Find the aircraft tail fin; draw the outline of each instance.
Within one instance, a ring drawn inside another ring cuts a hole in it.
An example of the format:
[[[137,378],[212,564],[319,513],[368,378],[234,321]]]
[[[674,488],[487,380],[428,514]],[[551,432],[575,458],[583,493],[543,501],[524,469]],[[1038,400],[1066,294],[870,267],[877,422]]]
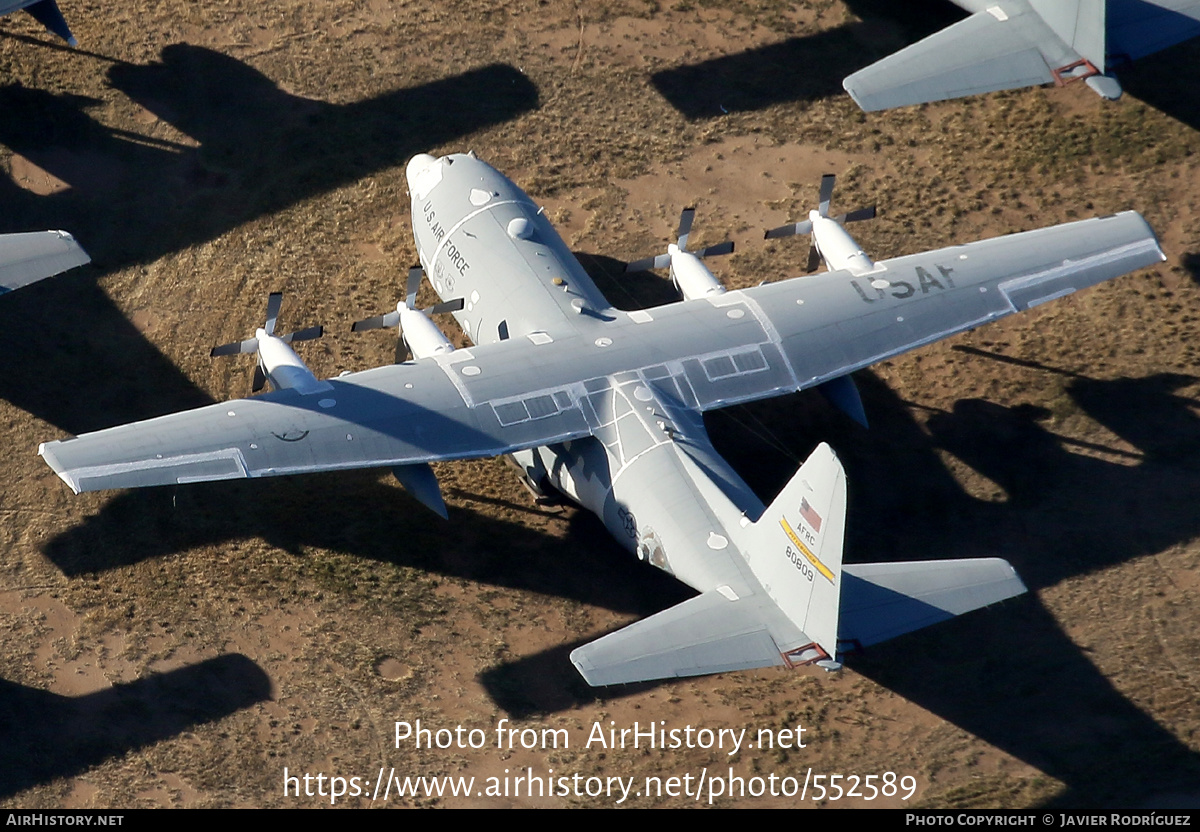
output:
[[[1082,58],[1087,60],[1100,72],[1105,71],[1107,0],[1030,0],[1030,4],[1055,34]]]
[[[733,536],[762,589],[718,587],[572,651],[571,660],[590,685],[604,685],[832,659],[836,656],[846,498],[844,470],[831,448],[824,443],[816,449],[757,522],[728,523],[727,530]]]
[[[753,573],[768,595],[783,614],[830,658],[836,657],[846,508],[846,481],[842,465],[828,444],[822,443],[812,453],[758,520],[747,529],[739,545]]]
[[[1026,589],[1009,563],[998,558],[919,562],[842,564],[846,506],[845,473],[831,447],[822,444],[814,451],[758,520],[734,519],[731,506],[718,511],[759,586],[720,586],[574,650],[569,658],[590,685],[607,685],[781,665],[793,666],[837,658],[839,650],[871,645],[1023,593]]]

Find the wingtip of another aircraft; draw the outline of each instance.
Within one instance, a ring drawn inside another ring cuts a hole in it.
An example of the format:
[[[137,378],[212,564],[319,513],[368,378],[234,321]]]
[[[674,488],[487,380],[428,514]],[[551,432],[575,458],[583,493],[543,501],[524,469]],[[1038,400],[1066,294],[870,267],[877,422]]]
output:
[[[42,457],[60,479],[71,488],[75,495],[81,494],[81,490],[75,480],[63,469],[54,453],[52,446],[58,444],[60,440],[56,441],[39,443],[38,451],[38,455]]]

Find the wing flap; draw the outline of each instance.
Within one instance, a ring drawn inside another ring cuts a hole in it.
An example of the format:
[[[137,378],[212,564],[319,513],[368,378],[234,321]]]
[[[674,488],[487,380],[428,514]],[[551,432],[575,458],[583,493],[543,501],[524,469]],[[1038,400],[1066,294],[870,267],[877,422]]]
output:
[[[873,111],[1054,82],[1051,67],[1063,66],[1079,59],[1037,14],[1016,4],[1001,4],[977,13],[845,78],[842,85],[863,110]]]
[[[62,231],[46,231],[0,235],[0,290],[13,290],[90,262],[90,257],[69,233]]]

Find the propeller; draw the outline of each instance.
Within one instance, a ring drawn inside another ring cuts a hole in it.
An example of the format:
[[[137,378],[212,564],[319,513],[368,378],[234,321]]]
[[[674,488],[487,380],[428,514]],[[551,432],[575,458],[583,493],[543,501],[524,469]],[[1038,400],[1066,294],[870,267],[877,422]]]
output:
[[[711,256],[718,256],[731,253],[734,249],[734,242],[727,241],[695,251],[688,252],[687,245],[695,214],[695,207],[689,207],[682,210],[677,235],[677,242],[668,248],[668,252],[653,257],[645,258],[629,263],[626,268],[626,273],[644,271],[653,268],[666,268],[672,264],[672,257],[677,251],[687,253],[701,259]]]
[[[814,222],[816,218],[830,219],[843,226],[847,223],[876,218],[876,207],[872,206],[855,210],[838,216],[830,216],[829,210],[836,179],[835,174],[827,174],[822,177],[819,193],[818,208],[810,212],[809,219],[765,231],[764,239],[779,239],[801,234],[812,234],[806,271],[814,271],[820,263],[821,253],[818,242],[818,234],[814,232]]]
[[[256,337],[215,347],[210,352],[210,357],[249,353],[255,353],[257,358],[252,391],[256,393],[264,388],[267,378],[267,373],[263,366],[260,351],[263,339],[273,339],[288,344],[315,339],[323,335],[323,327],[319,325],[278,336],[274,335],[283,295],[279,292],[269,294],[265,325],[256,332]]]
[[[421,279],[425,275],[420,265],[410,268],[406,282],[406,296],[404,301],[398,304],[394,311],[355,322],[352,326],[353,332],[396,327],[400,332],[400,339],[397,345],[396,363],[401,363],[408,359],[410,351],[402,325],[402,310],[421,313],[427,316],[458,311],[464,308],[465,303],[462,297],[443,302],[418,310],[415,305]]]

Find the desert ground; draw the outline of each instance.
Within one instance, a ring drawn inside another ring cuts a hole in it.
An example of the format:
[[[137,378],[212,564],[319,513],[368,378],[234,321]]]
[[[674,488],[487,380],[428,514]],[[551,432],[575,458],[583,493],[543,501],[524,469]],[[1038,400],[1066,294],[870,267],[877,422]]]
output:
[[[1161,809],[1200,806],[1200,284],[1200,43],[1178,47],[1123,70],[1124,98],[1105,103],[1079,83],[863,115],[840,89],[842,76],[957,18],[949,2],[651,2],[315,0],[60,2],[81,46],[70,51],[21,13],[0,20],[0,231],[66,228],[92,253],[95,263],[0,300],[0,435],[6,458],[0,510],[0,805],[8,807],[327,807],[334,776],[344,778],[336,806],[708,806],[715,778],[743,777],[746,793],[712,797],[718,806]],[[835,206],[879,205],[879,217],[852,230],[877,259],[1128,209],[1140,211],[1159,234],[1168,262],[856,374],[872,427],[865,431],[810,392],[711,414],[713,441],[766,500],[820,440],[832,443],[848,469],[848,560],[1006,557],[1030,587],[1025,596],[849,657],[842,671],[772,669],[610,689],[588,689],[566,658],[576,645],[689,597],[689,590],[626,554],[586,511],[535,504],[502,459],[436,465],[451,522],[419,506],[386,472],[368,471],[75,496],[36,455],[37,443],[250,393],[252,360],[209,359],[211,346],[252,335],[271,291],[285,292],[281,328],[325,324],[327,336],[298,350],[320,377],[393,362],[394,333],[350,334],[350,323],[394,305],[414,256],[403,167],[412,154],[473,150],[539,200],[614,304],[630,309],[675,299],[665,275],[620,273],[671,240],[681,207],[696,204],[698,243],[734,239],[739,250],[713,267],[731,288],[802,274],[807,241],[763,242],[761,230],[801,217],[814,204],[821,173],[839,174]],[[694,731],[682,748],[604,747],[591,732],[639,726]],[[858,775],[858,796],[754,794],[753,778],[800,781]],[[392,777],[475,777],[470,794],[397,794]],[[786,748],[729,747],[729,736],[801,728]],[[529,795],[528,776],[572,778],[568,794]],[[586,793],[611,778],[635,778],[633,794]],[[419,720],[439,749],[395,737]],[[675,793],[647,794],[645,777],[680,778]],[[870,796],[889,773],[914,787]]]

